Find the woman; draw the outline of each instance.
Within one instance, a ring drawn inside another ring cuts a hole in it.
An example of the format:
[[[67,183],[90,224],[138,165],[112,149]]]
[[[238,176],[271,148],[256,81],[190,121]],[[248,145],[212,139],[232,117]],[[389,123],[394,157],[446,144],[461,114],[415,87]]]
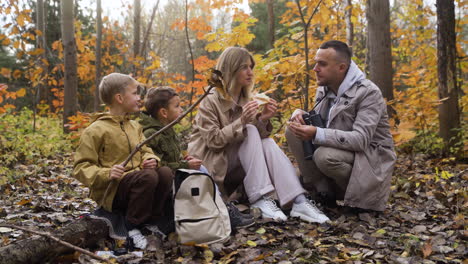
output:
[[[263,218],[271,218],[278,221],[284,221],[288,218],[276,205],[273,199],[275,190],[282,207],[292,206],[291,216],[310,222],[322,223],[329,220],[315,205],[304,196],[305,191],[302,187],[295,173],[295,169],[287,157],[272,139],[268,137],[272,129],[270,118],[274,116],[277,110],[277,102],[272,99],[259,112],[259,104],[254,100],[250,100],[250,96],[254,82],[253,70],[255,63],[252,56],[246,49],[238,47],[229,47],[221,54],[217,62],[216,69],[222,72],[225,87],[223,91],[216,90],[202,101],[195,119],[194,130],[188,148],[188,152],[195,157],[204,161],[205,165],[213,176],[226,200],[242,182],[252,208],[260,208]]]

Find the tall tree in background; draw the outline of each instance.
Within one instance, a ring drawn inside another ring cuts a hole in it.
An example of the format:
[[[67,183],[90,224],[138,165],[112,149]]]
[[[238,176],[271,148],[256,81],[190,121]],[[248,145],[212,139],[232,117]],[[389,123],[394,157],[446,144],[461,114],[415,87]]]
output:
[[[300,0],[295,0],[300,16],[302,23],[304,34],[304,43],[305,61],[306,69],[305,84],[303,89],[304,91],[304,99],[305,97],[304,104],[304,110],[308,111],[309,99],[309,93],[310,71],[310,66],[308,60],[309,53],[308,36],[308,30],[312,19],[318,10],[319,7],[322,1],[322,0],[319,1],[309,18],[308,17],[306,22],[305,12],[306,10],[301,7]]]
[[[460,115],[458,101],[458,93],[456,77],[456,44],[455,23],[454,0],[436,0],[437,12],[437,31],[438,85],[438,92],[440,101],[439,108],[439,133],[447,147],[446,150],[451,147],[455,146],[461,139],[457,132],[460,127]]]
[[[68,117],[75,115],[77,110],[77,101],[76,97],[77,89],[77,59],[74,24],[73,5],[73,0],[61,0],[62,41],[63,42],[64,62],[64,108],[63,117],[64,133],[69,133],[68,129],[66,125],[69,122]]]
[[[352,52],[353,48],[354,36],[354,31],[353,24],[351,19],[352,15],[352,4],[351,0],[345,0],[345,13],[346,33],[346,39],[347,43],[351,50]]]
[[[392,61],[391,48],[390,27],[390,23],[389,0],[367,0],[367,6],[366,15],[368,23],[368,34],[367,43],[369,55],[369,59],[368,63],[369,67],[370,79],[381,89],[383,96],[389,101],[394,99],[392,77],[393,79]],[[394,110],[389,105],[388,110],[390,116],[394,116]]]
[[[96,58],[95,62],[96,68],[95,67],[96,73],[96,81],[94,97],[94,110],[96,113],[99,109],[100,102],[99,95],[99,85],[101,77],[101,57],[102,49],[101,51],[102,35],[102,21],[101,12],[102,14],[101,0],[97,0],[96,5],[97,3],[96,24],[96,31],[97,29],[96,36]]]
[[[275,22],[274,5],[274,1],[272,0],[267,0],[268,20],[268,25],[269,45],[269,49],[273,48],[275,39]]]
[[[139,0],[134,0],[134,25],[133,23],[134,29],[134,33],[133,54],[135,58],[139,55],[140,47],[140,30],[141,10],[141,1]]]
[[[44,50],[40,57],[40,64],[42,68],[45,72],[41,75],[47,76],[47,65],[44,64],[47,62],[47,57],[46,52],[47,48],[46,35],[45,19],[44,8],[44,0],[38,0],[36,3],[36,21],[37,29],[41,31],[41,34],[37,37],[36,44],[37,48]],[[47,82],[45,80],[40,86],[38,90],[37,99],[42,100],[47,100],[48,96]]]

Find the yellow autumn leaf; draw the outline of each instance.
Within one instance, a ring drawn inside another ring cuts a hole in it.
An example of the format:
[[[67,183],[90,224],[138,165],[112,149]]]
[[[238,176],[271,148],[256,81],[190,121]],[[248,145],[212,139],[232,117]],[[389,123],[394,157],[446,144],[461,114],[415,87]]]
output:
[[[22,199],[21,201],[16,204],[18,205],[25,205],[31,203],[32,199]]]
[[[16,79],[20,78],[22,74],[22,71],[17,69],[17,71],[16,69],[13,73],[13,77]]]
[[[24,88],[20,88],[22,89],[19,89],[16,93],[18,97],[22,97],[25,96],[26,92],[26,89]]]
[[[2,41],[2,45],[6,46],[10,45],[11,42],[10,39],[6,38]]]
[[[0,74],[6,78],[10,78],[11,76],[11,70],[7,68],[3,68],[5,67],[1,68]]]
[[[20,13],[17,17],[16,20],[19,26],[20,25],[21,27],[25,26],[25,24],[26,18],[24,14]]]
[[[249,246],[251,247],[255,247],[258,245],[253,241],[249,240],[245,243]]]

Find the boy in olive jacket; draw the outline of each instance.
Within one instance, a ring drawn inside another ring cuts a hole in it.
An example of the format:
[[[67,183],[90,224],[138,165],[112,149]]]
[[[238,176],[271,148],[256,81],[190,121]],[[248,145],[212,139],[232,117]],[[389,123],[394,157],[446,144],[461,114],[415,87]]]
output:
[[[90,126],[84,130],[74,157],[74,165],[73,176],[89,188],[90,192],[90,197],[94,200],[108,212],[116,212],[124,214],[129,237],[133,240],[135,247],[144,249],[148,243],[139,230],[144,224],[156,219],[162,215],[162,208],[170,193],[173,178],[171,170],[166,167],[158,168],[159,159],[148,146],[143,146],[140,152],[136,153],[124,168],[122,164],[138,143],[145,139],[141,127],[136,121],[130,120],[129,113],[138,112],[140,107],[140,97],[138,93],[138,82],[128,75],[113,73],[103,77],[99,87],[100,99],[110,107],[109,113],[101,113],[93,117]],[[110,185],[111,181],[116,181],[119,183]]]
[[[182,109],[180,106],[180,98],[173,88],[167,87],[150,88],[145,101],[146,112],[142,112],[140,116],[141,118],[140,123],[143,127],[144,136],[149,137],[156,132],[161,129],[169,123],[178,118],[182,113]],[[151,140],[148,144],[152,149],[161,159],[161,165],[170,167],[172,170],[183,169],[191,169],[200,170],[201,168],[202,161],[189,156],[184,158],[182,155],[179,138],[173,128],[170,128]]]
[[[182,109],[180,106],[180,98],[174,89],[170,87],[160,87],[149,89],[145,102],[146,112],[142,112],[140,116],[141,117],[140,124],[142,125],[145,136],[149,137],[162,128],[179,117],[182,113]],[[181,154],[180,141],[172,127],[154,138],[148,144],[161,159],[161,164],[169,167],[175,171],[180,168],[187,168],[201,171],[205,173],[209,174],[208,170],[202,165],[202,161],[191,156],[190,155],[184,158]],[[229,213],[232,229],[246,227],[254,224],[253,216],[246,214],[241,214],[233,203],[228,203],[227,206]]]

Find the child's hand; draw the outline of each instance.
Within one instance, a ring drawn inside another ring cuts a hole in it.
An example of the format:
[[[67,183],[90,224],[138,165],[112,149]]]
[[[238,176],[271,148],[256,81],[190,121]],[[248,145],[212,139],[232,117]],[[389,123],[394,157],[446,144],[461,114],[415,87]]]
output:
[[[192,157],[192,159],[188,160],[188,166],[190,169],[199,170],[202,163],[202,160],[197,159]]]
[[[194,159],[194,157],[190,155],[187,156],[183,159],[186,160],[188,161]]]
[[[157,166],[157,160],[153,159],[146,159],[148,160],[144,160],[142,165],[143,169],[155,169]]]
[[[111,169],[109,176],[110,179],[112,180],[121,178],[124,172],[124,167],[120,165],[114,165]]]

